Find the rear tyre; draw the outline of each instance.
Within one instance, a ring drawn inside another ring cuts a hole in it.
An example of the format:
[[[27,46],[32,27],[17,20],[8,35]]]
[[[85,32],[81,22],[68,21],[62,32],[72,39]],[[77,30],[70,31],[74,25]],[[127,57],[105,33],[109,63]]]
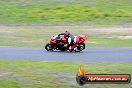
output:
[[[45,49],[48,51],[53,51],[52,45],[48,43],[45,45]]]

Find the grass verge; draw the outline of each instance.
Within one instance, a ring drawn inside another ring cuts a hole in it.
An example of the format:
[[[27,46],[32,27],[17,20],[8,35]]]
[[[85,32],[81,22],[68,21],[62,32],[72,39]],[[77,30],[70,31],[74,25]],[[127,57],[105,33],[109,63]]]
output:
[[[78,85],[76,83],[75,78],[77,70],[80,65],[83,65],[87,73],[105,73],[103,74],[112,73],[124,73],[131,74],[132,76],[132,69],[131,71],[132,65],[131,63],[126,63],[122,62],[118,63],[110,62],[62,62],[56,61],[52,62],[44,61],[35,61],[17,60],[0,60],[0,88],[82,88]],[[83,86],[83,88],[109,88],[111,87],[114,88],[130,88],[132,87],[132,83],[128,84],[91,84]]]
[[[39,1],[31,0],[27,1],[19,0],[15,0],[9,1],[11,0],[6,0],[4,1],[0,1],[0,23],[3,24],[40,24],[51,23],[55,23],[59,22],[60,23],[64,22],[76,23],[80,22],[84,23],[88,22],[93,23],[114,23],[116,24],[121,22],[125,23],[130,22],[132,21],[132,11],[131,9],[132,7],[131,2],[132,4],[131,0],[110,0],[112,1],[106,0],[96,0],[92,1],[88,0],[76,0],[78,1],[72,0],[53,0],[37,0]]]
[[[123,31],[118,30],[118,32],[110,32],[114,30],[115,29],[109,30],[107,31],[109,32],[101,31],[104,29],[101,29],[97,31],[94,29],[82,28],[78,27],[72,28],[71,26],[71,28],[67,26],[68,27],[59,26],[61,27],[46,27],[42,28],[38,27],[34,28],[33,27],[29,28],[18,27],[18,28],[9,27],[5,28],[0,28],[0,46],[19,46],[36,47],[44,47],[45,44],[48,43],[48,42],[51,37],[51,36],[64,32],[66,30],[70,31],[72,34],[77,35],[84,35],[88,36],[88,40],[86,42],[86,46],[91,47],[132,47],[132,38],[125,39],[117,38],[121,36],[125,38],[125,37],[130,36],[131,38],[131,31]]]

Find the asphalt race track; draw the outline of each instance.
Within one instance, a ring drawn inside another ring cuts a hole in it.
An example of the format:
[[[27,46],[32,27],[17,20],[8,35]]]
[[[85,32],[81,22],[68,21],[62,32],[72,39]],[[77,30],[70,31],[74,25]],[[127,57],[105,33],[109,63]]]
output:
[[[78,53],[76,52],[68,53],[70,52],[53,51],[55,52],[48,52],[43,48],[34,48],[18,47],[0,47],[0,60],[36,60],[53,61],[105,61],[109,62],[107,61],[120,62],[132,62],[132,48],[88,48],[83,51]]]

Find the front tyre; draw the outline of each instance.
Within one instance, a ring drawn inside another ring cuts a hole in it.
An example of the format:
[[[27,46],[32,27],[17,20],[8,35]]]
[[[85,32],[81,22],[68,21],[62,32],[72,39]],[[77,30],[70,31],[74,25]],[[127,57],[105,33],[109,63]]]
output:
[[[45,49],[48,51],[53,51],[52,45],[48,43],[45,45]]]
[[[80,44],[76,47],[74,51],[77,52],[79,52],[85,49],[85,43],[82,43]]]

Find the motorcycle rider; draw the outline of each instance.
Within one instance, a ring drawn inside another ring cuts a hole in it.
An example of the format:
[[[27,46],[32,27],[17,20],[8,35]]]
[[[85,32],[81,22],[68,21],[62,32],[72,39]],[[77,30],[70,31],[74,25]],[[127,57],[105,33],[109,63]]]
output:
[[[63,32],[65,33],[61,33],[55,36],[54,35],[54,39],[60,39],[64,36],[65,39],[67,39],[70,34],[68,31]],[[65,42],[65,41],[64,40],[64,42]]]
[[[53,37],[56,39],[61,39],[63,41],[64,45],[64,47],[70,46],[68,50],[70,52],[72,52],[76,46],[75,42],[76,44],[76,37],[73,36],[70,32],[66,31],[63,33],[61,33]]]
[[[77,45],[76,42],[77,44],[77,39],[79,39],[75,36],[74,36],[67,31],[66,30],[63,37],[62,35],[62,40],[66,42],[66,43],[63,45],[67,47],[69,45],[70,46],[68,50],[70,52],[72,52]]]
[[[74,37],[70,32],[66,31],[62,34],[65,34],[62,36],[62,40],[65,42],[65,46],[68,45],[69,45],[73,44],[74,40]]]
[[[78,36],[74,36],[74,41],[71,45],[68,50],[70,52],[72,52],[77,45],[78,45],[80,37]]]

